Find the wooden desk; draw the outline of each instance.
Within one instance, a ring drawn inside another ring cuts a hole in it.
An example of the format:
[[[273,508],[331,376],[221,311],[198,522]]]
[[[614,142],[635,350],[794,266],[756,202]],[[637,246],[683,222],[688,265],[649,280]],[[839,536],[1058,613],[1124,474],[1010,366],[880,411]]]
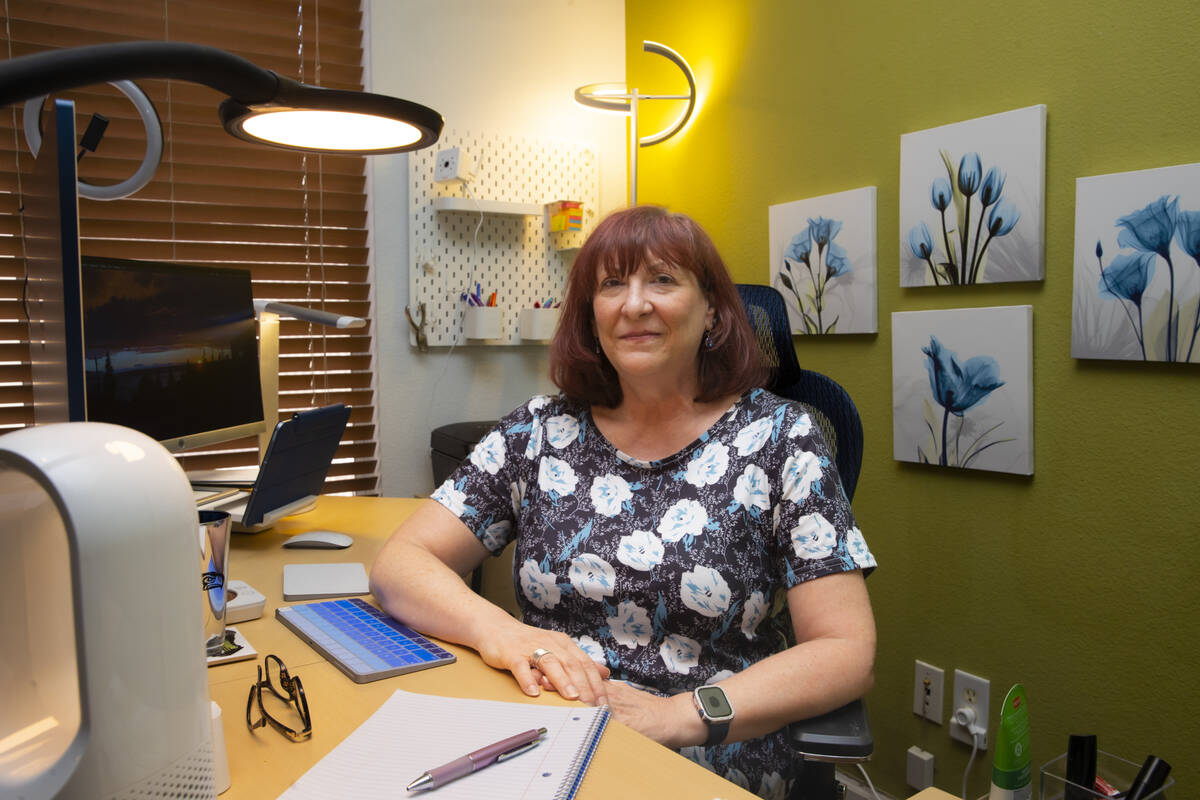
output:
[[[323,497],[314,511],[286,519],[262,534],[234,535],[230,558],[230,579],[245,581],[268,598],[262,619],[236,624],[259,654],[258,659],[214,666],[209,671],[211,697],[220,705],[232,784],[221,800],[275,798],[368,718],[396,689],[448,696],[563,705],[567,703],[548,691],[536,699],[525,697],[509,674],[487,667],[472,650],[446,645],[458,658],[457,663],[365,684],[356,684],[275,619],[274,611],[281,603],[283,563],[363,562],[369,568],[379,548],[397,524],[414,510],[419,501],[407,498]],[[755,796],[613,720],[606,731],[578,795],[581,800],[692,798],[699,800],[752,800]],[[313,735],[307,742],[293,743],[268,727],[251,733],[244,722],[247,694],[264,655],[276,653],[293,673],[302,677],[313,720]],[[332,529],[352,535],[356,542],[345,550],[283,550],[280,543],[293,534],[312,529]]]

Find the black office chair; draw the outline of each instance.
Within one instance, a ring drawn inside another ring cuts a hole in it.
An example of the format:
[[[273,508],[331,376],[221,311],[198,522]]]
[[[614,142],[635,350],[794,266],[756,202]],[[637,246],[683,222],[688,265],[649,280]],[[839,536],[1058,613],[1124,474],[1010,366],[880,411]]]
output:
[[[798,401],[807,406],[830,447],[848,501],[852,500],[860,471],[863,451],[863,430],[856,407],[846,390],[829,377],[800,367],[795,353],[790,324],[783,296],[771,286],[738,283],[737,287],[764,358],[772,370],[766,388],[779,396]],[[873,751],[873,739],[865,704],[861,698],[822,716],[792,723],[789,728],[792,746],[804,759],[805,765],[791,796],[792,800],[834,800],[842,790],[835,777],[835,765],[856,763],[866,760]]]

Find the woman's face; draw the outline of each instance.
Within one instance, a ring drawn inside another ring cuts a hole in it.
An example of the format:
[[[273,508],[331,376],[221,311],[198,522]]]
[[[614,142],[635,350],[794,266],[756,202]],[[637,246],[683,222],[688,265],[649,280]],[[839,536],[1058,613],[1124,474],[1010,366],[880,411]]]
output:
[[[713,325],[715,312],[692,272],[650,256],[625,279],[602,268],[598,276],[598,286],[592,302],[597,339],[622,381],[652,379],[690,392],[697,378],[697,358],[703,333]]]

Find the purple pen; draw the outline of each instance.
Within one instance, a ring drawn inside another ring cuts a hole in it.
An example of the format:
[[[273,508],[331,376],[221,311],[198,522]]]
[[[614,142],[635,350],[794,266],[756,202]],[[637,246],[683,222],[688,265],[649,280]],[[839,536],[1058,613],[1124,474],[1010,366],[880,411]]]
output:
[[[430,769],[406,786],[407,791],[412,791],[433,789],[493,764],[507,760],[537,746],[541,736],[547,732],[546,728],[531,729],[482,748],[438,767]]]

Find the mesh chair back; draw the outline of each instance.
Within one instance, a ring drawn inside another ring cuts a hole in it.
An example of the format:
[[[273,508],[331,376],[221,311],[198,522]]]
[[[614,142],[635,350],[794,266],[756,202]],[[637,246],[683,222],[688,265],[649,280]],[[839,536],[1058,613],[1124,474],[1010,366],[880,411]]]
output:
[[[737,288],[764,359],[773,372],[765,388],[778,395],[804,404],[831,448],[847,499],[852,500],[860,471],[863,451],[863,430],[857,410],[846,390],[829,377],[800,367],[795,353],[790,324],[782,295],[771,286],[738,284]],[[834,764],[865,760],[873,752],[873,739],[865,703],[859,699],[818,718],[794,722],[788,726],[791,745],[807,761],[789,800],[831,800],[838,796]],[[782,633],[791,642],[789,621]]]
[[[809,408],[814,421],[821,430],[832,452],[848,500],[852,500],[860,471],[863,453],[863,432],[860,418],[852,399],[842,386],[824,374],[801,368],[796,357],[786,305],[781,294],[771,286],[738,283],[738,290],[765,361],[771,368],[771,376],[766,388],[777,395],[803,403]]]

